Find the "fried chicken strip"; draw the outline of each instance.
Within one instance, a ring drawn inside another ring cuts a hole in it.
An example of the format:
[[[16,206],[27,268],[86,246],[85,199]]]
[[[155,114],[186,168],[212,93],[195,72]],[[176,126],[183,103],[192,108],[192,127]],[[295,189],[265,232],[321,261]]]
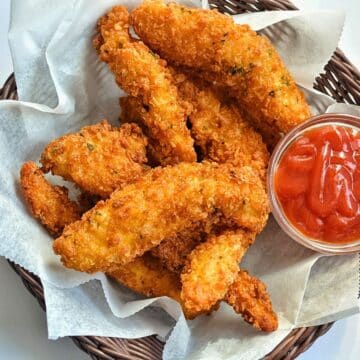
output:
[[[150,254],[146,252],[143,256],[136,258],[131,262],[125,265],[122,265],[114,271],[106,274],[121,284],[136,292],[148,297],[156,297],[167,296],[177,301],[182,307],[185,317],[190,320],[204,313],[203,311],[195,312],[191,312],[186,310],[183,305],[180,296],[181,288],[181,284],[179,275],[168,270],[161,264],[160,260],[154,257]]]
[[[183,107],[186,109],[191,130],[191,134],[195,140],[195,144],[201,152],[201,157],[206,160],[221,163],[230,163],[237,167],[244,166],[250,166],[257,171],[265,182],[266,171],[269,158],[269,153],[261,137],[242,116],[240,112],[236,106],[229,104],[222,100],[216,92],[208,85],[194,78],[174,70],[174,80],[178,88]],[[145,110],[142,104],[138,99],[131,97],[125,97],[120,99],[121,109],[122,107],[121,122],[133,122],[138,123],[141,118],[142,114]]]
[[[190,254],[189,260],[181,275],[182,281],[182,289],[181,294],[184,311],[202,312],[209,309],[226,295],[227,290],[237,277],[239,261],[249,245],[251,241],[240,242],[246,238],[254,238],[249,233],[244,236],[244,232],[240,230],[236,233],[213,236],[200,245],[206,238],[201,232],[192,230],[165,240],[158,246],[152,250],[152,254],[160,259],[165,266],[173,271],[180,271]],[[188,111],[192,134],[195,139],[195,144],[199,146],[204,158],[219,162],[229,162],[237,166],[252,165],[265,181],[265,172],[269,155],[261,139],[242,118],[237,109],[224,103],[217,93],[199,81],[178,72],[173,71],[175,81],[178,87],[180,95]],[[142,110],[142,104],[135,98],[121,98],[122,112],[122,120],[127,121],[133,121],[139,118],[139,114]],[[237,297],[237,293],[232,290],[231,295],[237,310],[241,305],[245,313],[249,302],[249,298],[243,301],[241,296]],[[243,292],[247,292],[247,286],[252,285],[245,281],[243,285]],[[261,315],[264,317],[273,314],[270,303],[270,313]],[[247,321],[258,322],[257,318],[252,319],[245,317]],[[258,299],[254,298],[253,303],[257,304]],[[237,283],[238,287],[242,279],[238,279]]]
[[[178,237],[164,241],[152,252],[167,269],[170,266],[177,274],[183,265],[187,264],[181,275],[182,285],[179,295],[181,304],[186,317],[192,319],[200,314],[209,313],[215,309],[221,300],[225,300],[235,311],[243,316],[244,320],[258,329],[266,332],[275,331],[278,327],[278,320],[276,314],[273,310],[270,298],[265,285],[258,279],[239,269],[238,263],[253,240],[253,235],[242,230],[238,230],[230,235],[225,233],[220,235],[214,235],[199,245],[199,238],[193,237],[184,238]],[[180,240],[187,240],[191,245],[184,248],[179,252],[176,247],[181,244]],[[164,245],[165,249],[160,249]]]
[[[35,218],[39,220],[51,234],[56,236],[60,235],[65,226],[80,219],[80,209],[77,203],[72,201],[68,197],[68,188],[57,186],[51,184],[45,179],[43,174],[34,162],[29,161],[23,164],[20,173],[20,184],[23,195],[31,212]]]
[[[201,150],[204,159],[222,163],[227,162],[239,167],[246,165],[253,166],[265,182],[266,169],[269,157],[266,147],[259,136],[246,122],[241,116],[235,107],[225,103],[216,91],[202,82],[182,73],[175,69],[171,69],[174,79],[179,91],[184,108],[186,108],[191,126],[191,132],[195,140],[195,143]],[[201,232],[188,232],[163,241],[160,245],[152,250],[152,254],[160,258],[167,267],[174,271],[180,271],[188,255],[200,242],[205,240],[204,233],[201,237]],[[120,100],[123,121],[138,121],[143,106],[136,98],[128,97]]]
[[[78,221],[66,227],[62,236],[54,241],[54,253],[61,255],[62,262],[67,267],[86,272],[109,271],[119,265],[127,263],[159,244],[165,239],[187,229],[191,229],[196,222],[213,224],[215,215],[219,226],[239,226],[257,233],[261,231],[266,223],[268,215],[268,200],[261,181],[251,168],[247,167],[236,169],[228,165],[220,165],[212,163],[182,163],[172,167],[152,169],[138,181],[114,192],[108,200],[99,203]]]
[[[181,283],[178,275],[166,269],[159,261],[159,260],[147,253],[140,257],[138,257],[128,264],[119,266],[115,271],[109,272],[107,274],[122,284],[143,295],[149,297],[167,296],[180,302],[180,295]]]
[[[278,325],[277,317],[273,310],[269,295],[264,284],[256,278],[239,269],[238,263],[254,239],[253,234],[241,230],[205,237],[201,237],[198,232],[192,230],[163,241],[160,245],[151,251],[165,267],[179,274],[185,264],[187,265],[181,273],[182,286],[180,295],[182,307],[185,314],[194,314],[191,316],[187,315],[188,320],[199,314],[211,312],[221,300],[225,300],[233,307],[235,311],[243,316],[244,320],[262,331],[273,331],[277,329]]]
[[[235,281],[230,286],[226,295],[225,300],[228,304],[232,306],[236,312],[242,315],[245,321],[251,324],[260,330],[268,332],[277,330],[278,322],[277,315],[274,313],[269,295],[266,290],[266,286],[258,279],[249,275],[246,271],[240,270]]]
[[[273,151],[276,145],[283,135],[283,133],[278,129],[274,128],[274,126],[267,122],[265,122],[260,118],[254,116],[250,110],[248,112],[246,108],[240,106],[239,101],[237,104],[235,98],[235,105],[237,110],[248,123],[261,135],[263,142],[267,145],[267,149],[271,152]]]
[[[76,203],[69,200],[67,188],[52,185],[45,179],[43,174],[34,162],[27,162],[22,166],[21,173],[21,187],[25,198],[32,214],[54,235],[59,235],[62,231],[64,226],[80,219],[80,210]],[[106,274],[122,284],[139,293],[148,297],[154,297],[167,296],[181,303],[180,293],[181,289],[180,277],[178,273],[171,272],[162,265],[159,260],[147,253],[142,256],[125,265],[120,266],[114,271]],[[184,310],[187,319],[191,319],[204,312],[192,312]]]
[[[184,307],[188,311],[205,311],[210,309],[219,301],[223,299],[227,292],[229,287],[235,280],[237,276],[239,267],[239,262],[254,239],[254,235],[248,232],[240,230],[234,231],[226,231],[220,235],[208,238],[207,241],[197,246],[191,253],[188,258],[187,263],[181,274],[181,280],[182,284],[181,297]]]
[[[80,210],[76,203],[69,200],[66,188],[52,185],[45,179],[43,174],[34,162],[27,162],[22,166],[21,173],[21,187],[26,200],[32,213],[49,231],[52,235],[59,235],[63,229],[65,225],[80,219]],[[122,284],[139,293],[148,297],[154,297],[167,296],[181,303],[180,293],[181,289],[180,275],[170,271],[163,266],[158,259],[147,253],[140,257],[127,264],[120,266],[117,270],[106,274]],[[184,310],[187,319],[192,319],[201,313],[191,312]]]
[[[163,266],[159,260],[147,253],[127,264],[119,267],[115,270],[106,274],[121,284],[136,292],[148,297],[154,297],[167,296],[179,302],[182,307],[186,318],[190,320],[201,314],[210,312],[216,309],[217,304],[207,312],[203,310],[194,311],[194,309],[187,309],[181,298],[181,285],[179,275],[170,271]],[[265,331],[273,331],[277,329],[277,315],[272,311],[271,303],[264,284],[259,280],[248,275],[246,271],[241,270],[235,275],[235,280],[229,288],[225,296],[226,301],[234,308],[236,312],[242,314],[245,320],[259,329]]]
[[[43,174],[34,162],[27,162],[22,166],[21,173],[21,187],[26,200],[32,213],[49,231],[52,235],[59,235],[63,229],[65,225],[80,219],[80,210],[75,202],[70,201],[68,197],[66,188],[52,185],[45,179]],[[139,293],[148,297],[154,297],[167,296],[181,303],[180,293],[181,289],[180,275],[170,271],[161,264],[159,259],[155,258],[151,255],[147,253],[142,256],[125,265],[120,266],[114,271],[106,274],[122,284]],[[186,318],[192,319],[204,312],[190,312],[183,308]]]
[[[119,103],[121,108],[120,121],[121,124],[128,123],[134,123],[138,125],[142,130],[144,134],[148,137],[147,156],[149,164],[154,167],[162,163],[165,165],[166,161],[161,160],[159,156],[159,144],[152,139],[147,127],[145,126],[146,120],[144,121],[149,114],[148,106],[143,104],[141,98],[129,96],[119,98]],[[161,148],[160,151],[161,154]]]
[[[67,189],[63,187],[54,186],[47,182],[39,168],[32,162],[28,162],[23,165],[21,172],[21,185],[24,195],[32,213],[39,219],[52,234],[59,234],[65,225],[69,224],[79,219],[80,215],[80,210],[75,202],[69,200],[67,194]],[[217,304],[207,309],[201,308],[197,309],[193,308],[187,308],[181,298],[181,285],[179,275],[166,269],[161,263],[149,254],[144,255],[108,274],[124,285],[146,296],[168,296],[178,301],[182,306],[185,314],[188,319],[192,319],[202,313],[212,311]],[[237,312],[241,303],[238,297],[238,292],[232,290],[227,296],[236,304],[235,308]],[[178,259],[179,265],[185,259]],[[191,238],[183,234],[184,239]],[[256,316],[256,313],[252,312],[252,317]],[[241,308],[243,313],[247,309]],[[178,238],[181,239],[181,233]]]
[[[118,6],[113,8],[110,12],[98,21],[98,35],[94,41],[94,45],[98,51],[100,59],[108,63],[110,68],[116,76],[116,82],[129,94],[140,99],[144,105],[146,110],[141,119],[146,129],[146,133],[149,137],[152,153],[161,165],[174,164],[182,161],[191,162],[196,160],[192,139],[186,125],[184,112],[178,102],[178,96],[176,88],[171,81],[171,75],[166,67],[166,62],[162,60],[141,42],[131,38],[128,31],[129,27],[129,14],[125,7]]]
[[[197,224],[193,227],[164,240],[157,246],[151,249],[151,253],[161,261],[167,269],[179,273],[182,269],[188,256],[194,248],[202,242],[206,240],[206,238],[209,234],[203,231],[203,227],[202,224]],[[142,112],[145,111],[140,100],[130,96],[126,97],[120,98],[121,112],[121,122],[133,122],[138,123]]]
[[[103,121],[98,124],[84,127],[77,133],[65,135],[51,142],[44,150],[40,160],[46,172],[51,171],[54,175],[58,175],[74,183],[87,193],[107,198],[113,191],[135,180],[143,175],[148,169],[147,165],[146,150],[147,141],[138,126],[134,124],[125,124],[119,128],[112,128],[107,121]]]
[[[178,233],[174,236],[167,238],[163,241],[156,247],[151,250],[151,254],[159,259],[164,266],[171,271],[178,273],[180,273],[185,263],[188,256],[194,248],[200,244],[201,242],[205,241],[208,235],[202,225],[203,224],[198,224],[189,229],[187,229],[182,232]]]
[[[269,159],[269,155],[266,146],[263,142],[261,137],[249,124],[242,116],[236,106],[226,103],[227,99],[221,98],[221,94],[217,92],[206,83],[173,69],[174,78],[183,102],[188,103],[188,118],[191,125],[191,133],[195,140],[195,144],[200,148],[204,159],[220,163],[230,163],[236,167],[249,166],[256,170],[265,182],[266,172]]]
[[[181,6],[175,3],[166,4],[161,0],[146,0],[131,13],[131,22],[141,40],[165,59],[177,65],[187,67],[205,79],[213,81],[227,89],[237,100],[255,122],[260,129],[263,123],[267,123],[278,133],[286,133],[298,124],[310,117],[310,110],[301,91],[297,87],[294,80],[283,63],[277,51],[266,37],[257,34],[246,25],[236,25],[231,17],[221,14],[215,10],[192,9]]]

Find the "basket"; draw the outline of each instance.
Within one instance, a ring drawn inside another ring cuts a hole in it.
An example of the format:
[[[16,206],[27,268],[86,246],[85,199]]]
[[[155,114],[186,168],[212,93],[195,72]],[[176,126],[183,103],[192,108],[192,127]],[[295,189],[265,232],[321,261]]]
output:
[[[164,344],[154,336],[137,339],[127,339],[91,336],[76,336],[71,338],[77,346],[88,354],[92,359],[111,360],[117,359],[126,360],[156,360],[161,359]],[[337,49],[321,75],[316,78],[314,88],[332,97],[337,101],[360,105],[360,73],[348,60],[341,51]],[[274,349],[261,360],[287,360],[294,359],[300,354],[305,351],[315,342],[317,338],[326,333],[333,324],[329,323],[324,325],[295,329]],[[210,6],[222,12],[233,14],[271,10],[296,10],[296,7],[286,0],[209,0]],[[40,279],[14,263],[9,262],[11,266],[20,277],[28,291],[36,298],[42,308],[46,310],[42,285]],[[14,75],[10,75],[0,92],[0,99],[17,99],[17,90]]]

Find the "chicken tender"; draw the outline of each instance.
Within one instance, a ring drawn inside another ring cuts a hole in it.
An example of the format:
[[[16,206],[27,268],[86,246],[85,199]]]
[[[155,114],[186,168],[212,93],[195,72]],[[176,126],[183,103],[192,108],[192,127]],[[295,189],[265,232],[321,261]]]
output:
[[[183,307],[180,296],[181,284],[179,275],[170,271],[163,266],[159,260],[148,253],[147,253],[140,257],[136,258],[131,262],[118,268],[114,271],[106,274],[118,282],[134,291],[147,297],[156,297],[167,296],[177,301],[182,306],[184,314],[187,319],[193,319],[205,312],[192,312],[188,311]],[[213,308],[209,312],[215,309]]]
[[[229,288],[225,298],[228,304],[232,306],[236,312],[242,315],[245,321],[259,329],[266,332],[275,331],[278,327],[278,322],[277,315],[274,313],[269,295],[266,290],[266,286],[258,279],[251,276],[244,270],[240,270],[236,279]]]
[[[45,179],[43,174],[34,162],[29,161],[23,164],[20,174],[20,184],[23,195],[31,212],[46,228],[51,234],[56,236],[60,235],[65,226],[80,219],[80,209],[76,202],[69,200],[68,195],[68,191],[65,187],[55,186],[51,184]]]
[[[261,137],[249,124],[242,116],[236,106],[226,103],[226,99],[222,99],[220,95],[212,88],[208,84],[174,70],[174,78],[183,102],[188,103],[188,118],[191,125],[191,133],[195,140],[195,144],[200,148],[204,159],[220,163],[230,163],[236,167],[249,166],[256,170],[265,182],[266,171],[269,160],[269,155],[266,146],[263,142]]]
[[[172,167],[152,169],[138,181],[114,192],[109,200],[100,202],[78,221],[66,227],[62,236],[54,241],[54,253],[61,255],[62,262],[67,267],[86,272],[109,271],[119,265],[125,264],[161,243],[164,239],[169,238],[184,230],[193,228],[196,223],[212,224],[216,222],[219,226],[239,226],[257,233],[266,225],[269,209],[267,197],[261,182],[256,174],[250,167],[234,168],[229,165],[220,165],[213,163],[182,163]]]
[[[177,65],[187,67],[205,79],[226,87],[261,129],[261,124],[266,123],[270,125],[275,133],[285,133],[289,131],[295,126],[310,117],[310,110],[302,92],[297,87],[294,80],[283,63],[277,51],[266,37],[257,34],[246,25],[238,25],[234,23],[233,19],[214,10],[190,9],[174,3],[167,4],[161,0],[146,0],[131,13],[131,22],[141,40],[165,59]]]
[[[200,224],[192,227],[192,228],[184,230],[185,231],[176,234],[176,235],[166,239],[160,243],[157,247],[151,249],[151,254],[159,259],[162,264],[168,269],[176,273],[180,273],[185,263],[188,256],[194,248],[202,242],[206,240],[208,234],[201,224]]]
[[[119,101],[121,108],[120,121],[123,125],[123,123],[134,123],[138,125],[142,130],[144,134],[148,137],[147,156],[149,164],[155,167],[161,163],[165,163],[159,157],[159,144],[155,141],[152,140],[151,135],[145,125],[147,121],[142,120],[147,117],[149,113],[147,105],[144,105],[140,98],[129,96],[124,97],[120,97]]]
[[[106,274],[128,288],[147,297],[156,297],[167,296],[179,302],[183,309],[186,319],[193,319],[201,314],[208,313],[216,309],[218,304],[214,306],[208,311],[201,310],[187,309],[181,299],[181,285],[179,275],[170,271],[163,266],[158,259],[147,253],[142,256],[125,265],[122,265],[115,270]],[[277,327],[277,316],[273,313],[268,295],[264,286],[259,280],[251,278],[245,271],[241,270],[240,271],[225,297],[238,313],[244,314],[247,313],[244,306],[251,304],[250,311],[257,316],[256,318],[244,315],[245,319],[256,327],[265,331],[274,331]],[[256,292],[252,301],[248,295],[244,299],[242,294],[253,293]],[[254,311],[255,307],[259,310]],[[238,288],[240,285],[240,292]]]
[[[120,97],[119,102],[121,109],[120,119],[120,123],[136,123],[139,127],[143,127],[142,120],[141,120],[147,111],[146,112],[146,107],[139,98],[130,96]]]
[[[276,145],[283,135],[284,134],[267,122],[265,122],[261,119],[253,116],[250,114],[251,112],[240,106],[235,99],[234,105],[239,113],[241,113],[242,117],[261,135],[263,142],[267,145],[267,149],[271,152],[273,151]]]
[[[147,253],[140,257],[136,258],[128,264],[119,266],[115,271],[109,272],[107,274],[122,284],[143,295],[149,297],[167,296],[180,302],[180,292],[181,286],[180,279],[178,275],[168,270],[161,264],[159,260]]]
[[[257,171],[265,182],[266,171],[269,155],[265,145],[259,136],[246,122],[235,107],[227,104],[221,96],[207,84],[182,73],[176,69],[171,69],[174,80],[178,88],[183,106],[186,110],[191,127],[191,132],[195,140],[195,144],[200,148],[204,159],[221,163],[228,162],[238,167],[248,165]],[[153,255],[160,258],[167,267],[174,271],[180,271],[188,255],[199,243],[206,239],[199,233],[192,233],[188,231],[184,234],[179,234],[172,238],[164,240],[160,245],[152,250]],[[141,102],[132,97],[127,97],[120,100],[122,111],[122,121],[133,121],[138,122],[139,114],[143,111]]]
[[[182,272],[181,277],[182,286],[181,295],[181,299],[186,310],[192,312],[206,311],[210,309],[219,301],[223,299],[227,292],[229,287],[235,280],[237,276],[239,268],[239,262],[254,239],[254,234],[240,230],[234,231],[227,231],[220,235],[210,237],[206,242],[199,245],[193,250],[188,258],[187,264]]]
[[[147,165],[146,150],[147,141],[138,126],[134,124],[125,124],[119,128],[113,128],[106,120],[101,123],[85,127],[77,133],[66,135],[53,141],[45,148],[40,160],[46,172],[50,171],[55,175],[61,176],[65,179],[73,182],[81,189],[90,194],[107,198],[115,190],[135,180],[143,175],[148,169]]]
[[[149,137],[153,155],[161,165],[175,164],[179,162],[192,162],[197,159],[193,147],[193,141],[186,126],[185,114],[178,102],[177,88],[171,83],[171,75],[166,66],[166,62],[162,60],[141,42],[131,38],[128,32],[129,24],[129,15],[126,8],[119,6],[113,8],[108,14],[100,19],[98,23],[98,35],[94,41],[94,45],[97,49],[101,60],[108,62],[110,69],[115,73],[117,83],[132,96],[139,98],[144,105],[145,110],[141,119],[146,129],[146,133]]]

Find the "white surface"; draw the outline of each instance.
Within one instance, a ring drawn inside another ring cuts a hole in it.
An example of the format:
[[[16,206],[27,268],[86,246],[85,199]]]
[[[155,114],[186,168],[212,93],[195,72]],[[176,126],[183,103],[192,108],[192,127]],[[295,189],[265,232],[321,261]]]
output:
[[[76,350],[73,344],[68,339],[55,342],[46,340],[46,319],[35,300],[27,293],[16,274],[13,273],[4,260],[0,260],[0,279],[3,290],[0,294],[0,359],[68,359],[83,359],[87,357]],[[360,315],[340,321],[305,354],[299,359],[331,359],[338,360],[347,359],[351,360],[358,359],[360,355],[359,339],[360,335]],[[360,5],[358,0],[344,0],[341,5],[335,0],[329,1],[321,0],[311,2],[311,8],[344,8],[348,13],[348,19],[340,46],[354,63],[359,67],[360,63],[360,42],[352,40],[359,34],[360,27],[357,17],[360,12]],[[4,81],[11,69],[11,62],[9,56],[6,37],[6,31],[8,26],[9,0],[0,0],[0,83]],[[308,8],[309,1],[297,1]]]
[[[19,277],[10,267],[4,258],[0,258],[0,282],[1,286],[0,301],[0,359],[25,360],[46,360],[50,359],[55,360],[74,359],[85,360],[90,358],[85,354],[78,350],[70,339],[64,339],[53,341],[47,339],[46,318],[45,314],[38,304],[34,297],[26,291]]]

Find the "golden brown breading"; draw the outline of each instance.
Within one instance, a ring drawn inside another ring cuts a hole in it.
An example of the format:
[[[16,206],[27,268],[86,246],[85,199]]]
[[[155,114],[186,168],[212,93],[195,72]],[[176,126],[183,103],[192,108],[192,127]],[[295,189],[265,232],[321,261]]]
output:
[[[151,250],[151,254],[159,259],[164,266],[168,269],[174,272],[179,273],[186,261],[187,257],[196,246],[200,243],[206,239],[206,232],[200,224],[196,225],[190,229],[186,229],[183,231],[169,238],[167,238],[163,241],[156,247]]]
[[[129,96],[119,98],[121,110],[120,119],[120,123],[134,123],[138,125],[142,130],[144,134],[148,137],[147,156],[149,164],[154,167],[158,165],[161,160],[158,155],[159,149],[159,143],[151,138],[151,135],[143,120],[148,115],[147,106],[143,104],[140,98]]]
[[[141,127],[143,126],[142,121],[143,116],[146,111],[146,107],[139,98],[130,96],[120,97],[119,102],[121,109],[120,119],[120,123],[136,123]],[[145,132],[145,129],[142,130]]]
[[[279,133],[286,133],[298,124],[310,117],[310,110],[301,91],[296,86],[295,82],[283,63],[277,51],[266,37],[259,35],[250,29],[248,25],[238,25],[234,23],[233,19],[214,10],[190,9],[174,3],[165,4],[163,0],[146,0],[131,13],[131,22],[140,38],[153,50],[159,53],[161,57],[178,65],[188,67],[205,79],[213,81],[226,87],[239,103],[259,125],[266,122],[273,127],[273,131]]]
[[[255,118],[243,107],[239,103],[234,97],[226,86],[221,86],[215,82],[207,81],[203,78],[199,77],[199,73],[196,73],[183,67],[168,66],[172,73],[176,83],[178,81],[183,82],[184,75],[202,90],[210,90],[218,99],[221,103],[221,106],[227,106],[235,110],[236,113],[240,115],[241,121],[251,126],[257,133],[261,135],[262,140],[267,146],[268,150],[272,151],[276,144],[281,138],[282,134],[274,130],[272,125],[259,119]],[[187,114],[190,114],[192,109],[186,106],[187,102],[185,100],[185,109],[187,109]]]
[[[260,119],[250,115],[250,111],[247,111],[246,108],[241,107],[239,104],[236,104],[236,100],[234,100],[234,104],[239,112],[240,112],[243,118],[261,135],[263,142],[267,145],[267,149],[272,152],[276,145],[283,135],[283,134],[271,125],[269,123],[265,122]]]
[[[239,262],[248,248],[249,244],[253,242],[255,235],[248,232],[240,230],[234,231],[226,231],[220,235],[209,237],[207,241],[197,246],[191,253],[188,258],[187,263],[181,274],[182,289],[181,292],[181,299],[186,310],[191,312],[208,311],[219,301],[223,299],[227,292],[229,287],[236,279],[239,268]]]
[[[208,313],[218,308],[218,302],[208,311],[191,309],[187,309],[181,298],[181,285],[179,275],[170,271],[163,266],[160,261],[148,253],[147,253],[127,264],[119,266],[116,270],[106,273],[112,278],[123,285],[147,297],[154,297],[167,296],[179,302],[183,309],[186,319],[192,319],[201,314]],[[236,279],[225,296],[230,305],[234,307],[235,311],[241,313],[247,321],[256,327],[265,331],[274,331],[277,327],[277,317],[273,312],[269,298],[265,287],[259,280],[252,278],[244,271],[240,269],[239,273],[235,275]]]
[[[154,297],[167,296],[179,302],[183,309],[184,314],[187,319],[194,319],[196,316],[216,310],[218,306],[217,304],[208,311],[191,312],[186,310],[183,305],[180,298],[181,284],[179,275],[170,271],[163,266],[159,260],[148,253],[147,253],[142,256],[127,264],[119,267],[114,271],[107,274],[123,285],[139,293],[148,297]]]
[[[261,330],[269,332],[274,331],[278,328],[278,322],[277,315],[274,313],[269,295],[266,290],[266,286],[258,279],[251,276],[244,270],[240,270],[238,274],[237,278],[229,288],[225,299],[227,303],[233,307],[235,311],[243,316],[244,320]]]
[[[208,84],[176,70],[172,69],[174,80],[178,88],[182,106],[186,109],[191,129],[191,134],[195,140],[195,144],[200,149],[202,158],[206,160],[221,163],[227,162],[237,166],[242,166],[247,165],[258,171],[261,177],[265,180],[266,174],[266,170],[269,159],[269,153],[261,137],[242,116],[237,106],[228,103],[220,97],[216,91]],[[120,99],[120,103],[122,108],[121,119],[122,122],[133,122],[138,123],[141,117],[141,113],[145,111],[141,103],[137,98],[131,97],[125,97]]]
[[[159,244],[165,239],[187,229],[191,229],[198,222],[231,226],[240,226],[256,233],[260,232],[266,224],[269,210],[267,197],[261,182],[256,174],[250,167],[234,168],[227,164],[221,165],[213,163],[182,163],[172,167],[152,169],[135,183],[114,192],[108,201],[99,203],[82,217],[81,221],[76,222],[67,227],[62,236],[54,241],[54,251],[60,255],[65,266],[85,272],[109,271],[119,265],[127,263]],[[213,220],[216,215],[217,221]]]
[[[85,127],[77,133],[65,135],[49,143],[40,157],[45,172],[51,171],[53,174],[61,176],[65,179],[73,182],[86,192],[106,198],[116,189],[135,180],[147,171],[148,167],[144,165],[146,161],[146,147],[147,141],[138,126],[134,124],[125,124],[119,128],[113,128],[106,120],[97,124]]]
[[[236,166],[251,165],[257,170],[264,180],[266,168],[269,156],[266,148],[261,139],[242,118],[237,109],[233,106],[228,105],[216,92],[202,82],[173,70],[174,79],[191,124],[191,132],[195,140],[195,144],[200,147],[204,158],[219,162],[230,162]],[[192,249],[193,250],[188,263],[182,274],[183,284],[181,296],[184,311],[201,312],[209,310],[223,298],[238,272],[238,263],[242,254],[246,251],[249,244],[239,247],[239,238],[242,234],[241,229],[239,236],[214,236],[196,248],[201,241],[201,230],[197,234],[193,229],[165,240],[158,246],[152,250],[152,254],[160,259],[165,266],[173,271],[180,271]],[[123,121],[137,121],[142,110],[142,104],[135,98],[130,97],[121,99]],[[221,262],[216,262],[220,253]],[[223,250],[222,254],[219,250]]]
[[[31,212],[47,229],[51,234],[56,236],[60,235],[64,227],[80,218],[80,210],[78,205],[74,202],[69,200],[68,195],[68,191],[65,187],[55,186],[51,184],[45,179],[43,174],[34,162],[29,161],[23,164],[20,174],[20,183],[22,192]]]
[[[160,262],[160,261],[148,253],[147,253],[142,256],[136,258],[131,262],[127,264],[119,266],[115,271],[109,272],[107,274],[129,288],[145,296],[150,297],[168,296],[180,302],[180,292],[181,286],[180,279],[178,275],[166,269]]]
[[[108,14],[100,19],[98,23],[98,30],[99,34],[93,42],[99,53],[100,59],[108,63],[110,68],[115,74],[117,83],[132,96],[139,98],[145,106],[146,111],[144,112],[141,120],[147,130],[147,134],[150,138],[151,145],[155,150],[153,154],[161,165],[174,164],[182,161],[191,162],[196,160],[192,139],[186,125],[185,114],[178,102],[178,96],[176,88],[171,81],[171,75],[166,67],[166,62],[162,60],[141,42],[131,39],[128,32],[129,24],[129,15],[126,8],[119,6],[113,8]]]
[[[216,91],[197,79],[190,78],[189,74],[184,74],[177,70],[170,68],[179,91],[183,106],[188,114],[191,125],[191,132],[195,140],[195,144],[200,147],[204,159],[221,163],[228,162],[236,166],[249,165],[258,172],[265,182],[266,169],[269,158],[269,154],[260,136],[243,119],[235,107],[227,104]],[[152,250],[153,255],[160,258],[169,269],[175,271],[180,271],[188,255],[201,241],[201,231],[197,234],[193,231],[188,231],[183,234],[178,234],[173,238],[164,240],[160,245]],[[143,105],[136,98],[127,97],[121,99],[122,112],[121,116],[123,121],[137,121]]]
[[[174,78],[181,97],[183,101],[189,103],[188,118],[191,125],[191,133],[195,140],[195,144],[200,148],[204,159],[220,163],[230,163],[237,167],[246,166],[250,166],[257,171],[265,182],[267,165],[269,160],[269,154],[266,147],[261,138],[243,118],[238,110],[236,106],[227,103],[207,84],[203,82],[175,70],[173,70]]]
[[[174,3],[166,3],[161,0],[145,0],[136,8],[131,12],[130,19],[130,23],[134,26],[134,30],[144,43],[153,49],[158,49],[160,57],[170,60],[178,65],[184,65],[190,68],[195,68],[208,69],[215,65],[214,61],[219,47],[218,41],[224,39],[224,34],[233,30],[234,26],[233,22],[229,16],[221,14],[213,10],[212,11],[195,8],[190,8]]]

